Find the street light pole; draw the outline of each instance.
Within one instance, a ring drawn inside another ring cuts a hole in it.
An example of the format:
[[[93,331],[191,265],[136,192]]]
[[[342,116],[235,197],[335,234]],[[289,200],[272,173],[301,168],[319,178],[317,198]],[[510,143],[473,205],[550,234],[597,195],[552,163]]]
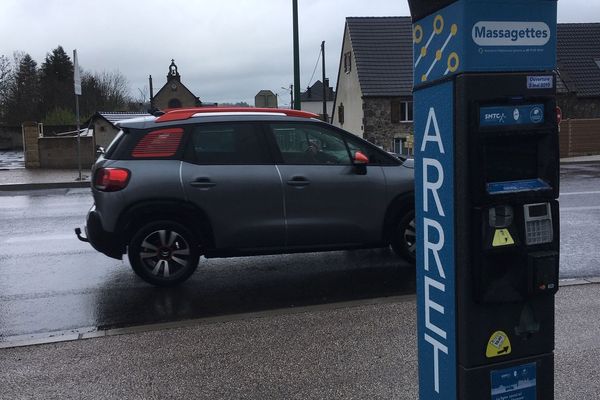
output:
[[[326,79],[325,55],[325,41],[322,41],[321,49],[322,55],[322,71],[323,93],[323,119],[325,122],[329,122],[328,114],[327,109],[327,100],[328,87]]]
[[[293,0],[293,36],[294,58],[294,104],[293,108],[297,110],[301,110],[300,93],[300,72],[299,49],[299,43],[298,20],[298,0]]]

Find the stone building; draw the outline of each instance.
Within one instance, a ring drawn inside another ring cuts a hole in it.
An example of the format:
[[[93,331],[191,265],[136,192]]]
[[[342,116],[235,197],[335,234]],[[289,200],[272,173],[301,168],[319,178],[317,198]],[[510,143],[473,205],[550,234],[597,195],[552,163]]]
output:
[[[178,68],[173,59],[170,65],[166,84],[152,97],[152,103],[154,107],[161,110],[173,108],[194,107],[202,106],[202,103],[199,98],[192,93],[181,81],[181,77],[178,71]]]
[[[255,97],[255,107],[262,108],[278,108],[278,102],[276,94],[269,90],[261,90]]]
[[[413,79],[412,34],[412,23],[410,17],[353,17],[346,20],[332,121],[333,124],[351,132],[387,150],[402,154],[412,154],[413,119],[412,86]]]
[[[562,110],[563,119],[583,119],[600,118],[600,23],[570,23],[568,24],[558,24],[557,41],[558,103]]]

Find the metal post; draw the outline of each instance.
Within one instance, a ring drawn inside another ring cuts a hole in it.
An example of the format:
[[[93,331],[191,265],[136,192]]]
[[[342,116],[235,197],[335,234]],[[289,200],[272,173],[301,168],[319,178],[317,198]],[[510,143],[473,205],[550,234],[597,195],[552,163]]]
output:
[[[154,103],[153,84],[152,77],[153,76],[149,75],[149,80],[150,98],[150,109],[153,110],[154,110]]]
[[[301,110],[300,85],[300,72],[299,49],[299,42],[298,19],[298,0],[293,0],[293,36],[294,58],[294,104],[293,108],[297,110]]]
[[[323,119],[325,122],[329,122],[328,118],[327,107],[327,99],[328,85],[326,85],[326,79],[325,56],[325,41],[322,41],[321,49],[322,55],[322,71],[323,93]]]
[[[78,62],[77,52],[76,48],[73,52],[74,74],[74,92],[76,100],[76,112],[77,134],[77,148],[78,170],[78,181],[82,181],[81,151],[80,130],[80,120],[79,101],[79,97],[82,93],[80,72]]]
[[[77,132],[77,147],[78,169],[79,173],[78,177],[78,181],[82,181],[82,173],[81,156],[80,135],[81,134],[80,127],[80,121],[79,100],[79,95],[75,95],[76,99],[76,110]]]

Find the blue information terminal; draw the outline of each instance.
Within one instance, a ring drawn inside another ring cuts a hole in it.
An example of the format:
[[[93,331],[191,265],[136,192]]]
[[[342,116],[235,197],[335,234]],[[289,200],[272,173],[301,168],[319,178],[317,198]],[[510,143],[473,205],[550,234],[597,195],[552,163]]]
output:
[[[415,193],[417,240],[417,307],[420,398],[430,400],[553,400],[554,394],[554,296],[558,288],[559,256],[559,158],[556,107],[556,0],[409,0],[413,21]]]

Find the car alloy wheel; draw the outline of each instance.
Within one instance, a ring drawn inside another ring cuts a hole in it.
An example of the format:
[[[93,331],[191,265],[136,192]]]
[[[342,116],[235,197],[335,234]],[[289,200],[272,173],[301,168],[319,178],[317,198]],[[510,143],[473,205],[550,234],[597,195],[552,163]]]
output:
[[[198,242],[190,231],[178,223],[165,221],[153,223],[145,226],[136,233],[131,241],[128,253],[130,262],[135,272],[142,278],[148,282],[160,286],[171,286],[181,282],[189,277],[197,268],[199,256]]]
[[[190,251],[189,245],[181,235],[174,231],[168,231],[164,230],[155,231],[146,236],[141,244],[142,252],[139,254],[140,260],[153,276],[168,278],[175,276],[187,267],[189,263]]]
[[[416,222],[413,214],[413,217],[407,225],[405,225],[403,235],[403,240],[406,245],[407,252],[409,253],[412,259],[416,259],[416,246],[417,242],[416,229]]]
[[[397,218],[391,240],[392,247],[397,254],[413,264],[416,262],[416,245],[417,241],[416,228],[415,210],[410,210]]]

